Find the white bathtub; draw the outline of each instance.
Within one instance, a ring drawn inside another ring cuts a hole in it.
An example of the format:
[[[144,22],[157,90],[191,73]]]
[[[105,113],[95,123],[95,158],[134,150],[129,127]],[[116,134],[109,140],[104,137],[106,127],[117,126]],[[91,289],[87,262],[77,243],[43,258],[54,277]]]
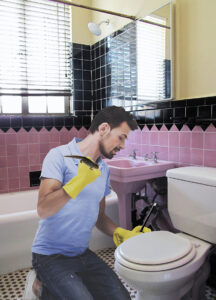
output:
[[[39,219],[37,215],[36,209],[38,193],[38,190],[32,190],[23,192],[0,194],[0,274],[5,274],[17,270],[29,267],[31,266],[31,247],[36,231]],[[94,251],[96,250],[114,246],[112,238],[105,235],[95,228],[94,227],[90,244],[90,248]],[[118,204],[116,195],[113,191],[106,199],[106,214],[110,216],[114,222],[118,224]]]

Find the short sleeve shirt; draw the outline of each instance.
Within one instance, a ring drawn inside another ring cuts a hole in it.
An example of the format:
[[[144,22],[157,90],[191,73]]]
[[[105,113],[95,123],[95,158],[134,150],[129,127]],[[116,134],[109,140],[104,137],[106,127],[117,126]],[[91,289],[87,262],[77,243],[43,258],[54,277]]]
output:
[[[92,230],[97,220],[99,211],[100,202],[104,197],[110,193],[110,182],[109,169],[106,163],[99,157],[98,163],[101,174],[96,180],[84,187],[84,188],[75,199],[71,199],[55,214],[39,221],[39,226],[32,247],[32,252],[46,255],[57,254],[57,253],[69,256],[75,256],[83,253],[88,248]],[[75,138],[68,144],[51,149],[44,160],[42,168],[41,177],[55,179],[62,183],[62,187],[75,176],[77,175],[78,169],[79,159],[65,157],[65,155],[82,155],[77,145],[79,139]]]

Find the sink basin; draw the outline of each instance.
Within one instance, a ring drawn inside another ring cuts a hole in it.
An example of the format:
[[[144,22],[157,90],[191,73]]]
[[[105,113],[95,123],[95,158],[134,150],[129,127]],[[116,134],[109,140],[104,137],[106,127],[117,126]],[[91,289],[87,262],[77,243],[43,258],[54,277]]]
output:
[[[155,178],[162,177],[166,175],[166,171],[175,167],[175,164],[172,162],[160,160],[156,163],[152,161],[144,161],[142,158],[134,159],[126,157],[120,157],[109,160],[107,159],[105,160],[109,167],[110,171],[110,182],[113,189],[118,195],[119,209],[119,214],[120,226],[130,229],[131,227],[131,194],[138,192],[144,188],[148,180]]]

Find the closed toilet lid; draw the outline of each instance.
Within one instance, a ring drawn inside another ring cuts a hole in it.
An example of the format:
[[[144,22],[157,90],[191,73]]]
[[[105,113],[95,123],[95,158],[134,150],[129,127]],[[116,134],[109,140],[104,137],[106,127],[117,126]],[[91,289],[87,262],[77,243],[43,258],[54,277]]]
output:
[[[193,245],[191,241],[173,233],[166,231],[154,231],[152,232],[138,235],[132,238],[127,240],[120,245],[120,253],[122,257],[129,261],[140,264],[162,264],[174,261],[183,257],[189,253],[192,249]]]

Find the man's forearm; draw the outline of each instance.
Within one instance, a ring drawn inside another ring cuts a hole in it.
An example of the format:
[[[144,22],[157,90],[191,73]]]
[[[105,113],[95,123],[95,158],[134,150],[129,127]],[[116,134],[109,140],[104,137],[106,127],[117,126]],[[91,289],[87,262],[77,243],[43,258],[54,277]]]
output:
[[[50,192],[50,193],[43,195],[39,195],[39,199],[37,207],[37,210],[39,217],[44,218],[48,217],[55,214],[56,213],[68,202],[70,198],[62,188],[59,188],[58,190]]]
[[[101,215],[101,218],[97,221],[96,226],[97,228],[106,234],[110,236],[114,236],[113,235],[114,230],[117,228],[117,225],[105,214],[104,213],[102,217]]]

